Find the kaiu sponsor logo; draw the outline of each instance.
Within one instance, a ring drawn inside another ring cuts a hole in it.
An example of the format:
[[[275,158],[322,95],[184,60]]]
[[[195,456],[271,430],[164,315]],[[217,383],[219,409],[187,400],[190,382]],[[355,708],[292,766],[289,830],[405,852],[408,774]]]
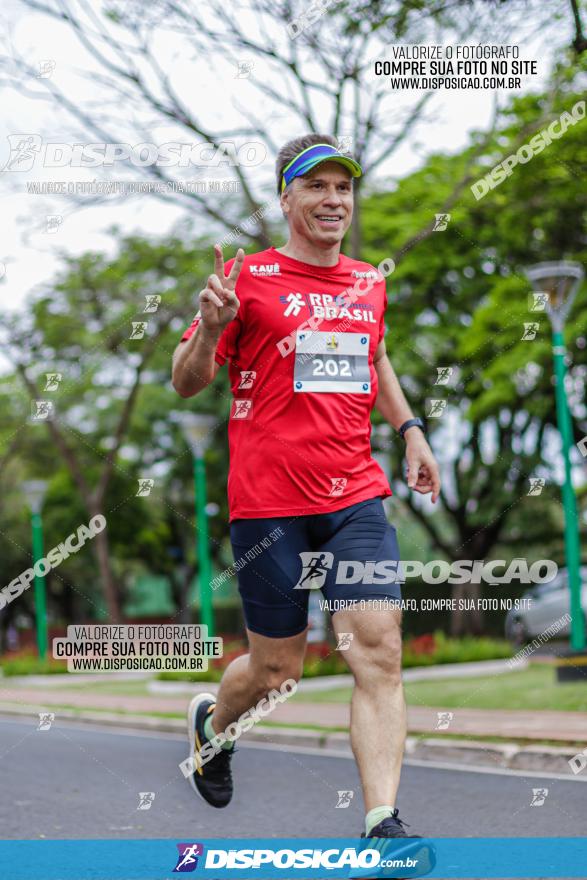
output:
[[[253,264],[249,265],[249,270],[252,275],[256,277],[273,277],[281,274],[280,266],[277,262],[272,264]]]

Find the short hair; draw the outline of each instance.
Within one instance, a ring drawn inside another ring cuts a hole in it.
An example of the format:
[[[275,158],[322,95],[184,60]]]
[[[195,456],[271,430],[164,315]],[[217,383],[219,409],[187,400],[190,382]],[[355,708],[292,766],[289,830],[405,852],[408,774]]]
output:
[[[275,168],[276,172],[277,194],[281,195],[282,190],[281,187],[283,170],[299,153],[308,148],[317,144],[328,144],[338,149],[338,141],[334,136],[325,134],[308,134],[291,140],[281,147],[277,156]]]

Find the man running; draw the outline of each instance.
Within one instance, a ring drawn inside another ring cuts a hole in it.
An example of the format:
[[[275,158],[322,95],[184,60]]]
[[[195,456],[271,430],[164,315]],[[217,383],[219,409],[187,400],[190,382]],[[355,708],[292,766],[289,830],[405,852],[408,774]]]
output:
[[[381,563],[397,563],[399,556],[395,528],[387,522],[382,502],[392,491],[370,448],[370,414],[374,405],[405,441],[409,488],[437,500],[440,489],[438,470],[420,419],[415,419],[387,356],[384,339],[387,298],[384,276],[370,264],[341,255],[340,247],[353,215],[353,178],[363,174],[357,162],[338,151],[334,137],[312,134],[290,141],[280,151],[276,162],[277,190],[290,233],[286,245],[246,256],[241,248],[225,268],[221,247],[215,246],[215,268],[199,298],[199,311],[173,355],[173,386],[182,397],[192,397],[209,385],[227,360],[233,399],[229,424],[230,467],[228,483],[231,540],[235,558],[245,561],[238,573],[250,652],[232,661],[225,671],[216,698],[207,693],[194,697],[188,711],[188,727],[195,770],[189,782],[210,805],[223,808],[231,800],[233,788],[230,765],[233,744],[225,742],[211,759],[197,761],[202,748],[274,689],[302,674],[308,619],[308,587],[315,587],[316,570],[308,580],[308,566],[323,553],[322,593],[332,608],[332,625],[337,636],[351,644],[344,654],[355,680],[351,710],[351,743],[360,774],[366,813],[364,834],[369,837],[407,837],[396,804],[406,730],[406,713],[401,680],[401,611],[388,601],[401,598],[394,576],[381,577]],[[260,544],[271,532],[278,539]]]

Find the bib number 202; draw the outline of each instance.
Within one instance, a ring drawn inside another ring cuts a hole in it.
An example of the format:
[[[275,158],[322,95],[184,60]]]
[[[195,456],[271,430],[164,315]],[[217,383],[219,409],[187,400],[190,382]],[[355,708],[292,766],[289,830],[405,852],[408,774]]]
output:
[[[312,361],[313,367],[312,376],[331,376],[352,377],[351,365],[347,359],[341,358],[331,358],[325,359],[317,358]]]

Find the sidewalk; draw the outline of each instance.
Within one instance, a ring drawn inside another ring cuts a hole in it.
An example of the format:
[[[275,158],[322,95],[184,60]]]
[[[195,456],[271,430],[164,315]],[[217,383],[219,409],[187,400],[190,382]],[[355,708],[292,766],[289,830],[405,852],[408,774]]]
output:
[[[437,731],[438,713],[445,711],[454,714],[445,732],[466,736],[494,737],[571,742],[587,742],[587,713],[575,712],[470,709],[464,708],[449,709],[409,706],[408,711],[408,729],[410,733],[429,734]],[[139,696],[92,693],[90,685],[84,692],[64,687],[41,688],[37,687],[13,686],[9,678],[0,682],[0,710],[20,707],[36,711],[61,706],[81,710],[101,710],[111,713],[158,716],[165,715],[183,718],[188,701],[187,694],[156,694]],[[349,728],[350,705],[338,703],[309,703],[289,701],[276,707],[271,716],[271,722],[287,725],[300,725],[329,728]],[[206,685],[193,684],[193,691],[214,689]]]

